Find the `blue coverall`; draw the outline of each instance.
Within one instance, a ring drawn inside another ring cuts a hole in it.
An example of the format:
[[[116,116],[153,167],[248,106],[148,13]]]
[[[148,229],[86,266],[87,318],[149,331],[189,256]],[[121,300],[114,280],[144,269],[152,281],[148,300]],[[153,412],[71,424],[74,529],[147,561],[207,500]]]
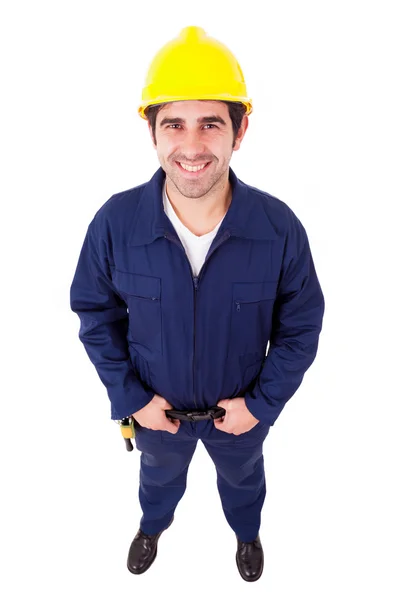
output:
[[[79,336],[108,393],[112,419],[121,419],[141,409],[158,393],[177,410],[206,409],[224,399],[244,397],[248,409],[260,422],[250,431],[237,436],[216,429],[212,420],[193,423],[182,421],[177,434],[145,428],[136,423],[136,446],[141,452],[139,500],[143,511],[140,527],[147,534],[158,533],[168,524],[185,489],[188,467],[199,438],[216,466],[218,488],[227,522],[243,542],[252,541],[258,534],[266,491],[262,444],[287,401],[293,396],[316,355],[324,311],[324,299],[315,269],[306,231],[292,210],[282,201],[241,181],[229,167],[229,177],[232,188],[232,201],[209,250],[198,277],[194,277],[183,246],[163,208],[162,194],[165,172],[160,167],[148,182],[113,196],[98,210],[88,227],[71,287],[71,308],[80,318]]]

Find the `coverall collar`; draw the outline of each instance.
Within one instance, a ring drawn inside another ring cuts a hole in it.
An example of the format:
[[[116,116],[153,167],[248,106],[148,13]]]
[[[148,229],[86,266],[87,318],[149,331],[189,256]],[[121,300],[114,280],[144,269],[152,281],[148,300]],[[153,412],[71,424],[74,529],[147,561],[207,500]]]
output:
[[[260,240],[273,240],[277,238],[276,232],[266,213],[265,205],[255,196],[249,192],[249,187],[238,178],[229,166],[229,177],[232,187],[232,198],[231,203],[219,229],[218,235],[228,231],[231,236]],[[172,226],[164,210],[162,193],[165,179],[165,171],[160,167],[149,181],[145,184],[136,213],[130,241],[130,245],[136,246],[150,243],[170,231]]]

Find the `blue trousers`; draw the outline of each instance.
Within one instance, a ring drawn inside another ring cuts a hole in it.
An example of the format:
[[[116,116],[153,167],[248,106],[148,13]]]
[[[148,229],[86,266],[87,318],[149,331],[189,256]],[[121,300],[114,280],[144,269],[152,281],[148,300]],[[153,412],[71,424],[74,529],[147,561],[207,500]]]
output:
[[[266,495],[266,488],[263,452],[263,444],[270,427],[259,422],[252,430],[240,435],[229,434],[216,429],[213,419],[199,422],[181,421],[178,432],[174,434],[164,431],[147,429],[135,422],[136,448],[141,451],[140,470],[139,500],[143,513],[140,523],[140,527],[144,533],[151,535],[158,533],[168,525],[180,500],[186,489],[188,469],[199,439],[202,441],[216,468],[217,484],[223,510],[228,523],[241,541],[250,542],[258,536],[261,520],[261,511]]]

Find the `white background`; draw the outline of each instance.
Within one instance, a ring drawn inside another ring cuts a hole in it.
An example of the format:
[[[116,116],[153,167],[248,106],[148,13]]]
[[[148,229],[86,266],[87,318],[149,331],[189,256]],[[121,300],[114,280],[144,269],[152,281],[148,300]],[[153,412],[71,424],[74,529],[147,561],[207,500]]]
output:
[[[0,15],[1,85],[1,287],[2,407],[0,425],[2,478],[1,511],[1,596],[9,600],[31,597],[66,599],[150,597],[182,598],[207,596],[236,598],[307,599],[399,598],[399,400],[398,243],[399,163],[399,35],[394,2],[296,1],[169,3],[61,1],[3,2]],[[126,569],[126,556],[141,516],[138,498],[139,451],[127,452],[117,426],[110,419],[108,396],[78,338],[79,319],[69,309],[69,289],[87,226],[98,208],[114,193],[146,182],[159,166],[145,123],[136,113],[147,68],[156,51],[187,25],[198,25],[233,50],[243,70],[254,109],[241,150],[233,154],[231,165],[241,180],[275,195],[291,206],[306,228],[327,305],[317,358],[267,437],[264,447],[267,488],[260,533],[265,553],[264,575],[253,585],[241,580],[235,562],[236,540],[224,517],[217,492],[214,467],[200,442],[189,470],[187,491],[178,507],[174,524],[160,539],[157,558],[150,570],[138,578]]]

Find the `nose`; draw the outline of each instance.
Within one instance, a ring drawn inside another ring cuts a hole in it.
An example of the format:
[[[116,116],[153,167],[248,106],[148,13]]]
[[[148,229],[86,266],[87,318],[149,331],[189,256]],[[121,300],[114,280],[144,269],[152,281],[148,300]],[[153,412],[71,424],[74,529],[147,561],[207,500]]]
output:
[[[205,154],[205,145],[197,131],[186,131],[182,140],[181,138],[180,151],[181,155],[189,161],[196,161],[200,156]]]

